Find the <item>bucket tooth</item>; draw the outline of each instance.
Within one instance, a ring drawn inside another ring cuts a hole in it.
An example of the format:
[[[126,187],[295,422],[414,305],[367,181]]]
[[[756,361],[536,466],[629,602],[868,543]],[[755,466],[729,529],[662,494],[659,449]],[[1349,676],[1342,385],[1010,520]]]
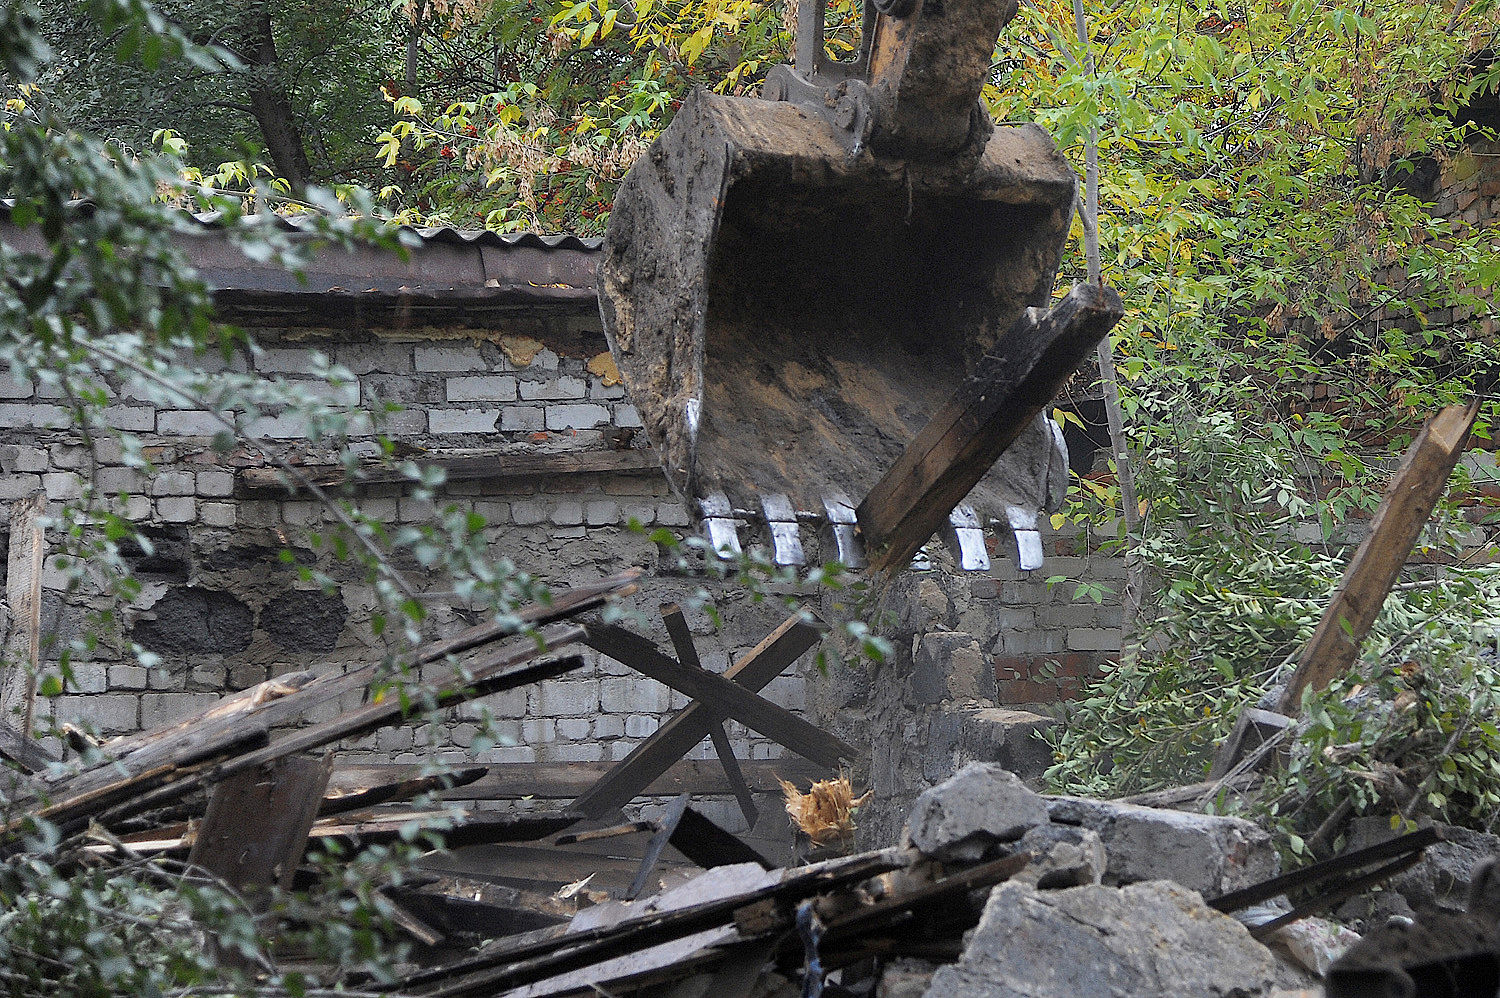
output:
[[[801,541],[794,507],[786,495],[777,493],[762,496],[761,505],[772,537],[774,563],[781,566],[800,566],[806,564],[806,558]]]
[[[835,547],[837,561],[847,569],[857,570],[865,567],[866,561],[863,546],[858,535],[855,505],[844,493],[834,493],[823,498],[823,504]]]
[[[742,555],[742,548],[738,534],[738,524],[733,514],[733,509],[724,491],[715,491],[706,495],[699,501],[704,520],[705,533],[715,553],[722,561],[734,561]]]
[[[967,571],[986,571],[991,568],[982,528],[978,515],[971,506],[962,503],[949,514],[946,538],[961,568]]]
[[[1006,508],[1007,520],[1016,542],[1018,555],[1019,568],[1024,571],[1030,571],[1042,567],[1044,559],[1040,533],[1037,527],[1038,511],[1020,506],[1009,504]]]

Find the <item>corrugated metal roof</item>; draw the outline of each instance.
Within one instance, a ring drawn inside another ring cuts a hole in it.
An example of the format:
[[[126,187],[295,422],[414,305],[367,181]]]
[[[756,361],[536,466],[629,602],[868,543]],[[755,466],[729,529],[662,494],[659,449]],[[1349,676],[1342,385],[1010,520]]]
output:
[[[445,243],[571,251],[592,252],[602,248],[602,239],[597,237],[582,237],[571,234],[546,234],[529,231],[504,233],[486,229],[461,229],[450,226],[414,226],[402,224],[387,226],[399,233],[408,233],[425,243]],[[308,216],[290,216],[275,214],[244,216],[259,221],[272,218],[283,231],[305,231],[299,220]],[[223,212],[187,212],[182,213],[209,228],[220,228],[225,216]],[[10,221],[10,213],[16,202],[14,198],[0,199],[0,221]],[[84,212],[90,212],[94,206],[87,198],[67,202],[68,209]]]
[[[466,230],[449,227],[392,226],[408,249],[404,255],[370,244],[317,246],[297,273],[269,261],[251,259],[241,251],[221,213],[182,213],[201,225],[201,236],[190,226],[177,228],[179,247],[213,293],[222,318],[250,325],[349,327],[431,325],[494,326],[517,314],[592,314],[595,310],[594,276],[603,241],[572,236]],[[0,199],[0,240],[17,248],[40,250],[43,244],[37,231],[7,225],[15,201]],[[293,216],[244,216],[291,233],[313,234]],[[83,213],[93,209],[90,201],[76,201],[69,206]]]

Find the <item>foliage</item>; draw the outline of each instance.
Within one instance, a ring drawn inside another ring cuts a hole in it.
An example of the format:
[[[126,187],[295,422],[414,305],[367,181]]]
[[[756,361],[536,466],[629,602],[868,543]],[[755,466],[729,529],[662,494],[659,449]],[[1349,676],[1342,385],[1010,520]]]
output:
[[[1042,1],[1025,7],[1001,43],[991,100],[999,117],[1038,120],[1074,155],[1089,126],[1098,125],[1103,165],[1100,230],[1106,278],[1119,288],[1129,311],[1114,336],[1144,524],[1131,544],[1153,579],[1154,618],[1139,623],[1140,655],[1111,670],[1085,694],[1059,740],[1054,779],[1068,788],[1114,794],[1201,778],[1212,748],[1241,710],[1263,694],[1315,623],[1342,569],[1347,542],[1378,501],[1389,461],[1428,412],[1490,388],[1494,304],[1489,296],[1500,266],[1489,232],[1436,217],[1421,179],[1445,175],[1454,150],[1477,132],[1462,123],[1461,106],[1494,83],[1485,57],[1497,27],[1493,3],[1438,5],[1392,0],[1360,5],[1300,1],[1205,5],[1124,3],[1091,11],[1099,73],[1089,76],[1072,41],[1072,5]],[[1374,764],[1391,765],[1435,731],[1465,730],[1456,744],[1480,751],[1492,704],[1477,655],[1492,637],[1488,572],[1456,568],[1440,583],[1397,592],[1366,648],[1364,696],[1413,689],[1421,704],[1376,731],[1334,695],[1318,703],[1276,814],[1314,822]],[[1418,805],[1451,819],[1488,823],[1497,772],[1455,764],[1456,787]],[[1107,477],[1074,493],[1073,518],[1116,525],[1119,494]],[[1422,663],[1419,690],[1395,668],[1407,655]],[[1390,807],[1394,796],[1356,794],[1360,808]],[[1420,618],[1422,658],[1400,635]],[[1433,536],[1430,549],[1451,554],[1451,537]],[[1493,413],[1487,406],[1476,432],[1487,438]],[[1469,492],[1469,473],[1460,470],[1454,494]],[[1331,740],[1361,748],[1326,753]]]

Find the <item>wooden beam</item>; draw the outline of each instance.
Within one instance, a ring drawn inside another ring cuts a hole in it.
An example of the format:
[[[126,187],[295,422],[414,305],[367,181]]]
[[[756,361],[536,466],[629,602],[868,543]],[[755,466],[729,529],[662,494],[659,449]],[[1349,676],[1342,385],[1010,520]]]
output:
[[[12,725],[20,736],[28,739],[32,736],[35,695],[40,672],[41,612],[41,590],[45,550],[45,531],[42,523],[48,499],[42,491],[12,503],[10,519],[10,536],[7,556],[6,599],[9,606],[9,625],[0,662],[0,723]]]
[[[600,818],[636,797],[696,745],[719,719],[708,705],[695,702],[677,713],[576,800],[571,808],[593,818]],[[748,691],[757,692],[821,640],[821,631],[799,612],[791,615],[759,644],[726,672],[723,678],[744,687]]]
[[[430,454],[414,456],[411,460],[422,469],[435,468],[444,470],[448,482],[542,478],[578,474],[642,474],[661,470],[655,450],[627,449],[565,452],[544,454],[528,453],[494,453],[455,455]],[[329,488],[348,484],[365,485],[410,483],[411,479],[397,469],[381,464],[361,468],[352,480],[343,468],[335,466],[305,466],[299,469],[314,486]],[[303,490],[302,483],[289,479],[280,469],[272,467],[249,467],[239,470],[239,481],[244,488],[252,490],[268,489]]]
[[[661,653],[649,639],[614,625],[588,625],[585,641],[590,647],[703,704],[716,715],[729,716],[804,757],[833,769],[838,768],[843,760],[856,760],[859,750],[813,724],[736,683],[703,669],[692,669]]]
[[[514,801],[527,799],[572,801],[587,791],[618,763],[602,761],[555,763],[495,763],[484,765],[485,775],[471,784],[435,793],[439,799],[459,801],[478,800]],[[680,759],[640,790],[646,796],[670,797],[687,792],[696,798],[706,796],[729,796],[735,792],[716,760]],[[828,769],[795,757],[771,760],[743,760],[740,765],[748,787],[753,794],[780,795],[779,777],[802,787],[827,777]],[[353,793],[365,788],[418,778],[428,763],[353,763],[336,766],[331,785],[342,792]]]
[[[712,725],[709,733],[715,753],[733,790],[749,829],[755,827],[758,817],[758,811],[722,722]],[[688,624],[681,608],[676,603],[665,603],[660,608],[665,626],[680,663],[691,669],[702,668]]]
[[[189,863],[212,872],[250,900],[252,906],[263,909],[268,900],[265,889],[275,885],[288,890],[300,862],[332,769],[331,753],[322,759],[288,758],[241,773],[216,785],[189,856]]]
[[[901,456],[860,503],[856,511],[872,569],[885,572],[902,570],[1037,414],[1042,411],[1091,350],[1123,315],[1123,307],[1115,290],[1081,282],[1051,311],[1028,310],[948,404],[930,419]]]
[[[1321,690],[1350,669],[1381,608],[1462,455],[1480,407],[1478,399],[1466,406],[1447,406],[1428,421],[1405,454],[1371,522],[1369,532],[1348,565],[1342,579],[1279,700],[1279,711],[1292,717],[1299,714],[1305,690]]]

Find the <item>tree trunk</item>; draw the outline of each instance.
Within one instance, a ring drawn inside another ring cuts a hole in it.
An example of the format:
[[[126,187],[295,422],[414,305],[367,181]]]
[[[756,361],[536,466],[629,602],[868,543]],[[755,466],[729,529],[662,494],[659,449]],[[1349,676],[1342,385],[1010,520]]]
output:
[[[265,4],[257,4],[250,15],[247,61],[250,65],[249,102],[278,175],[289,183],[294,195],[300,197],[309,183],[311,170],[289,96],[283,86],[269,9]]]

